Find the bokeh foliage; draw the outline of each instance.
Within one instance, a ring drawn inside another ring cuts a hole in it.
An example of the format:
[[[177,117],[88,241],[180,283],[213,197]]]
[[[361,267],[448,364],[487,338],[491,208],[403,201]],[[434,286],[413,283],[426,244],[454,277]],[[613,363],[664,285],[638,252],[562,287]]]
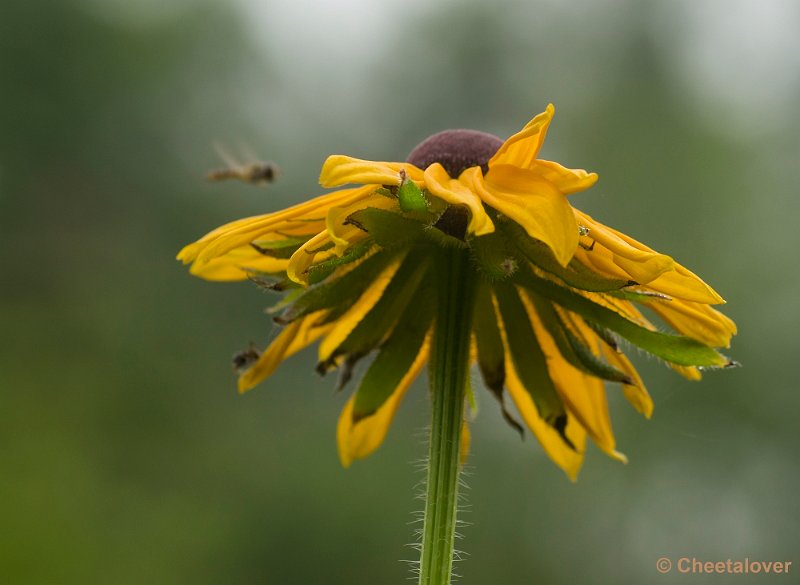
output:
[[[426,135],[448,127],[471,127],[507,136],[553,100],[558,110],[544,156],[601,173],[599,186],[574,198],[574,204],[697,270],[730,301],[725,310],[741,327],[730,354],[745,365],[741,370],[710,373],[702,384],[689,383],[655,362],[638,362],[657,404],[653,421],[645,422],[609,389],[619,445],[632,461],[625,467],[592,450],[577,485],[569,484],[531,439],[521,443],[484,392],[474,430],[465,549],[472,557],[458,568],[466,583],[641,583],[654,579],[657,557],[686,555],[712,560],[736,557],[791,561],[798,544],[797,394],[796,367],[799,277],[796,269],[798,201],[793,170],[800,152],[800,83],[780,85],[789,96],[766,111],[761,102],[737,95],[739,110],[683,72],[680,30],[664,14],[669,3],[622,1],[596,3],[455,3],[403,11],[350,3],[337,12],[307,13],[308,28],[281,30],[290,3],[272,5],[259,32],[252,7],[210,1],[124,8],[123,3],[5,2],[0,9],[0,249],[2,260],[0,363],[0,574],[6,583],[398,583],[408,575],[400,559],[413,559],[411,512],[422,507],[413,498],[429,409],[423,385],[410,394],[385,445],[376,455],[344,472],[336,459],[333,428],[344,399],[312,372],[313,354],[300,355],[265,384],[245,397],[237,396],[227,357],[253,340],[263,345],[274,332],[262,309],[270,300],[252,286],[210,284],[193,279],[172,259],[181,245],[226,220],[279,208],[318,193],[316,174],[325,155],[336,152],[377,159],[399,159]],[[241,140],[282,165],[285,177],[267,190],[203,182],[203,172],[219,164],[211,146],[216,139],[236,147]],[[316,29],[344,26],[358,6],[370,13],[360,37],[313,36]],[[767,43],[771,30],[750,28]],[[745,75],[731,58],[729,75]]]

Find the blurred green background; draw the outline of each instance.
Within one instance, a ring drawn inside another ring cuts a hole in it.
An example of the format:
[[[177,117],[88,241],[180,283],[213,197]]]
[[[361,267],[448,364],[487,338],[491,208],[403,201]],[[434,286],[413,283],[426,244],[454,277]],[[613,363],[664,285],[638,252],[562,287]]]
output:
[[[423,383],[409,395],[381,451],[345,471],[338,464],[333,436],[344,397],[312,372],[313,350],[296,357],[256,391],[238,397],[229,357],[252,340],[263,346],[273,330],[262,309],[272,300],[250,284],[219,285],[192,278],[173,258],[181,246],[229,219],[278,209],[321,192],[315,181],[325,155],[339,153],[379,160],[399,160],[426,135],[451,127],[471,127],[507,137],[552,101],[559,109],[542,156],[600,173],[600,184],[571,201],[599,219],[673,256],[703,276],[730,301],[724,309],[741,327],[730,353],[744,368],[708,374],[702,383],[690,383],[653,361],[637,360],[657,406],[647,422],[608,389],[619,447],[631,460],[625,467],[591,448],[578,483],[572,485],[529,437],[521,443],[484,391],[473,435],[464,562],[457,565],[463,583],[723,583],[726,576],[658,575],[657,558],[792,560],[799,564],[797,331],[800,324],[796,171],[800,153],[800,7],[790,0],[717,2],[608,0],[513,2],[257,2],[87,0],[1,3],[0,12],[0,326],[0,582],[12,584],[403,583],[409,575],[416,488],[429,411]],[[266,189],[204,182],[204,173],[220,164],[213,143],[246,144],[284,169],[282,181]],[[795,576],[741,577],[736,582],[796,583]]]

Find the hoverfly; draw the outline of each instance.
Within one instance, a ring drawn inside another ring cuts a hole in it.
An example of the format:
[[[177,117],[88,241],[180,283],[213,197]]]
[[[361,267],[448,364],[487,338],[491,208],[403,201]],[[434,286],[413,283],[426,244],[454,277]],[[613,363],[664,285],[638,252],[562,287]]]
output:
[[[215,144],[215,149],[224,162],[229,166],[211,171],[206,175],[209,181],[220,181],[232,179],[259,186],[274,182],[280,174],[280,168],[272,161],[260,162],[250,149],[244,147],[240,149],[246,158],[256,162],[241,163],[232,156],[220,144]]]

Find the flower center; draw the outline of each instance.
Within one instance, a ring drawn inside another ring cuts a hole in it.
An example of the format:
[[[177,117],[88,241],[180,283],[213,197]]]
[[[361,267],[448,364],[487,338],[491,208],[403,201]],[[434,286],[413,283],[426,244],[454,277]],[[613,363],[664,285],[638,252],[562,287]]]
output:
[[[432,135],[414,148],[407,158],[408,162],[423,170],[433,163],[440,163],[452,178],[457,178],[465,169],[479,165],[485,175],[488,171],[488,161],[498,150],[503,143],[501,139],[491,134],[472,130],[456,129],[458,130],[448,130]]]

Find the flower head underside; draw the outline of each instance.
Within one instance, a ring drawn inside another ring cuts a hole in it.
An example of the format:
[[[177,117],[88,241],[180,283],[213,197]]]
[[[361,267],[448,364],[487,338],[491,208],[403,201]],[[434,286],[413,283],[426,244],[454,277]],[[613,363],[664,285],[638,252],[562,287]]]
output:
[[[473,308],[471,362],[477,365],[487,389],[497,398],[506,421],[521,430],[517,416],[538,439],[550,457],[572,478],[578,474],[588,437],[610,456],[620,459],[609,419],[605,382],[620,385],[627,400],[648,418],[654,406],[636,370],[622,351],[622,340],[658,357],[689,379],[700,379],[700,368],[725,367],[733,363],[716,349],[728,347],[737,327],[712,306],[724,300],[697,276],[670,258],[572,208],[566,196],[593,186],[598,175],[537,158],[554,113],[552,105],[506,141],[482,132],[459,130],[437,133],[414,149],[406,162],[373,162],[335,154],[325,161],[319,180],[323,187],[341,189],[285,210],[228,223],[184,248],[178,256],[196,276],[215,281],[254,280],[286,295],[271,311],[282,329],[263,352],[252,350],[243,362],[238,388],[245,392],[269,376],[284,359],[318,341],[318,372],[339,371],[339,386],[349,383],[359,362],[369,362],[340,417],[337,434],[340,457],[345,465],[374,451],[382,443],[401,400],[428,360],[431,329],[436,319],[437,277],[447,249],[460,248],[470,255],[471,277],[477,284]],[[644,306],[674,331],[663,332],[639,310]]]

